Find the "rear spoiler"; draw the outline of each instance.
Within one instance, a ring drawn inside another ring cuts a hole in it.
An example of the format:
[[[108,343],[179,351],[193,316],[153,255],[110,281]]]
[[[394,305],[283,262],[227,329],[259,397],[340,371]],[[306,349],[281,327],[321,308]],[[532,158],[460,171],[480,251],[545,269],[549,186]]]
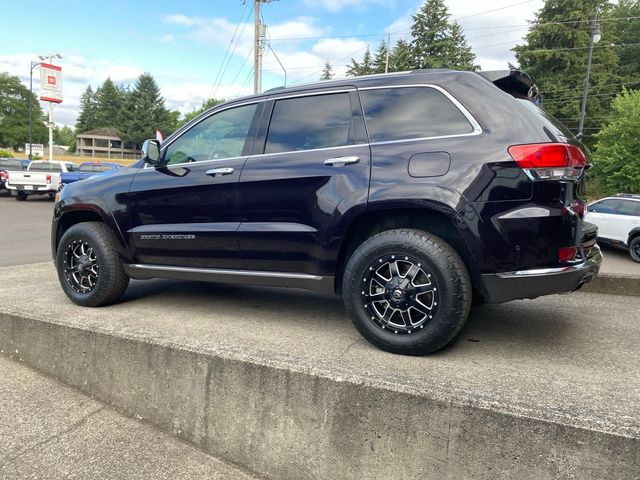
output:
[[[476,73],[495,85],[502,90],[516,98],[527,99],[539,105],[541,99],[538,88],[532,78],[525,72],[517,70],[501,70],[499,71],[480,71]]]

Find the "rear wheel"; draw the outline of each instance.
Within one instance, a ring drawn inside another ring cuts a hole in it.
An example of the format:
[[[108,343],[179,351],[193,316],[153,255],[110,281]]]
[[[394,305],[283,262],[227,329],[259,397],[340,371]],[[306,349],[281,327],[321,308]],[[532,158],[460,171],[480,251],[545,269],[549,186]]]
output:
[[[21,191],[16,191],[16,195],[15,199],[18,201],[24,201],[27,199],[28,195],[25,193]]]
[[[369,342],[386,351],[410,355],[424,355],[442,348],[456,337],[468,317],[472,298],[471,282],[463,261],[451,246],[438,237],[420,230],[403,229],[383,232],[368,239],[353,253],[346,267],[343,279],[343,296],[346,308],[356,328]]]
[[[56,258],[56,264],[60,283],[65,293],[77,305],[96,307],[110,304],[118,300],[127,288],[129,280],[119,259],[116,240],[106,225],[98,222],[87,222],[74,225],[65,232],[58,246]]]
[[[631,241],[629,245],[629,252],[632,259],[636,262],[640,263],[640,236],[635,236]]]

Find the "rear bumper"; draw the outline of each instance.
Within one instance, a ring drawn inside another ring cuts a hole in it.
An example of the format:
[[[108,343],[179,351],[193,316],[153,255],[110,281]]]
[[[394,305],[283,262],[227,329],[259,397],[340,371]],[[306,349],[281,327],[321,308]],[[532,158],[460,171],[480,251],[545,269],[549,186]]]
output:
[[[585,260],[580,263],[562,267],[525,270],[481,275],[488,295],[487,300],[492,303],[501,303],[517,299],[536,298],[545,295],[572,292],[592,280],[598,273],[603,258],[600,249],[597,244],[589,249]]]

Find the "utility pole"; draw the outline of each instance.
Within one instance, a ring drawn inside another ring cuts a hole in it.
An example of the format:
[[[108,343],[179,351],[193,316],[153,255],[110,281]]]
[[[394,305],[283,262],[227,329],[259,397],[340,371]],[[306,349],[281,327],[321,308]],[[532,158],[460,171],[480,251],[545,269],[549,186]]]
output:
[[[579,122],[578,133],[579,138],[583,137],[584,124],[586,113],[586,105],[589,87],[589,81],[591,69],[594,44],[599,42],[601,38],[601,33],[599,19],[599,13],[596,9],[595,17],[592,25],[591,32],[590,45],[588,55],[586,76],[585,81]]]
[[[387,44],[385,59],[385,73],[388,73],[389,64],[389,60],[390,40],[390,33],[388,33]]]
[[[263,40],[266,26],[261,23],[260,16],[260,3],[270,3],[275,0],[254,0],[254,94],[260,93],[261,89],[262,52]]]

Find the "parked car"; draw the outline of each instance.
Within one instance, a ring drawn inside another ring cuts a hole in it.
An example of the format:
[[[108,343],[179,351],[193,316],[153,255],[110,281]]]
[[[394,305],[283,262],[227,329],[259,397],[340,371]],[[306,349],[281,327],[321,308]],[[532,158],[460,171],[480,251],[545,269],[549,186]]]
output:
[[[147,140],[140,161],[105,178],[88,180],[65,187],[55,207],[52,229],[52,251],[62,289],[75,304],[97,307],[118,301],[131,279],[166,278],[306,288],[341,295],[356,328],[368,341],[390,352],[417,355],[436,351],[456,337],[467,318],[472,300],[499,302],[576,290],[597,275],[602,257],[596,242],[597,227],[582,220],[584,175],[590,154],[570,131],[534,104],[536,87],[523,72],[483,73],[436,70],[352,78],[278,89],[217,105],[182,127],[163,142]]]
[[[25,201],[29,195],[40,195],[47,194],[53,199],[59,189],[61,173],[77,170],[77,165],[71,162],[50,161],[32,161],[26,171],[15,171],[9,173],[6,187],[16,193],[16,200]]]
[[[5,191],[10,194],[12,192],[6,187],[6,183],[8,179],[9,172],[16,171],[22,171],[26,169],[20,159],[14,158],[0,158],[0,191]]]
[[[96,175],[102,175],[112,173],[119,169],[124,167],[124,165],[110,162],[85,162],[80,164],[77,170],[61,173],[60,188],[77,181],[86,179]]]
[[[640,194],[620,194],[604,198],[590,204],[586,216],[587,220],[598,226],[598,239],[600,243],[607,244],[627,250],[634,261],[640,263]]]

